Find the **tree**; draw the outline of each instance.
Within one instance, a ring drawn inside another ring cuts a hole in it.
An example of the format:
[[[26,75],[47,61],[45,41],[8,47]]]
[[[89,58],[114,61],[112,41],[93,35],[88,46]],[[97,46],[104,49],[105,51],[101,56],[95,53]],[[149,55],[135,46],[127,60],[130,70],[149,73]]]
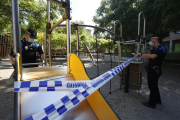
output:
[[[47,21],[47,14],[46,9],[47,7],[46,2],[45,2],[41,0],[38,1],[34,0],[19,0],[19,13],[21,20],[21,34],[23,37],[25,33],[28,28],[31,28],[36,30],[37,31],[41,31],[41,32],[45,30],[45,28]],[[0,21],[0,32],[10,30],[12,31],[12,15],[11,4],[11,0],[1,0],[0,3],[0,4],[2,7],[0,9],[0,16],[1,14]],[[59,6],[59,5],[52,3],[51,4],[51,10],[50,15],[51,13],[51,21],[53,21],[57,19],[58,17],[58,15],[62,15],[64,13],[64,9]]]
[[[10,7],[11,3],[11,0],[1,0],[0,3],[0,7],[1,5],[0,10],[0,33],[1,33],[5,31],[7,32],[7,31],[3,29],[7,28],[5,29],[9,29],[13,26],[10,25],[12,21],[11,18],[12,14],[11,5]]]
[[[101,6],[97,9],[96,14],[93,18],[94,22],[95,22],[101,26],[101,27],[110,28],[111,31],[114,31],[114,26],[113,22],[116,20],[118,20],[122,23],[123,27],[123,36],[122,36],[124,40],[135,40],[137,36],[137,22],[138,24],[137,16],[139,12],[139,11],[136,6],[140,5],[138,4],[140,3],[135,0],[104,0],[101,2]],[[120,24],[118,23],[116,23],[116,35],[117,33],[120,37]],[[132,49],[134,49],[135,45],[132,45]],[[125,48],[127,48],[127,46],[123,46],[123,50]]]
[[[146,19],[146,36],[148,35],[155,34],[159,35],[160,39],[160,43],[161,42],[163,41],[161,40],[168,36],[170,31],[178,31],[180,27],[179,24],[179,20],[180,16],[179,15],[180,5],[180,1],[174,0],[171,1],[167,0],[117,0],[102,0],[100,7],[96,10],[96,14],[93,19],[95,23],[100,25],[102,27],[109,27],[110,24],[111,26],[112,20],[120,20],[123,26],[123,39],[126,40],[135,39],[138,33],[137,32],[138,18],[138,14],[142,11],[144,12]],[[141,29],[142,31],[143,22],[141,22]],[[116,29],[117,32],[119,32],[119,29]],[[142,32],[141,30],[141,34],[142,36]]]

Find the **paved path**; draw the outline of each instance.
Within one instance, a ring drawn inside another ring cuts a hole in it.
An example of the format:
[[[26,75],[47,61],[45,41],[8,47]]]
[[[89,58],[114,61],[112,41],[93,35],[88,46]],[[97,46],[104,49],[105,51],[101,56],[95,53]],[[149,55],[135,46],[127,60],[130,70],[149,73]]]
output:
[[[119,82],[120,77],[118,75],[113,78],[112,81],[112,94],[109,94],[110,88],[110,82],[109,82],[103,86],[100,90],[101,94],[105,97],[108,102],[117,115],[123,120],[180,120],[180,68],[179,70],[180,65],[169,63],[165,63],[163,66],[163,73],[159,80],[159,87],[162,100],[162,105],[157,104],[156,109],[154,109],[148,108],[143,106],[142,103],[148,101],[149,93],[148,85],[147,84],[146,73],[144,68],[145,64],[141,64],[142,74],[142,87],[139,94],[137,91],[131,90],[130,89],[129,93],[124,93],[123,90],[119,90],[120,86],[120,80]],[[99,68],[100,70],[100,74],[104,73],[105,72],[110,69],[110,62],[109,64],[105,63],[101,63]],[[94,77],[97,73],[96,71],[96,67],[91,67],[87,68],[87,73],[88,73],[90,77]],[[114,62],[113,66],[115,67],[118,64]]]

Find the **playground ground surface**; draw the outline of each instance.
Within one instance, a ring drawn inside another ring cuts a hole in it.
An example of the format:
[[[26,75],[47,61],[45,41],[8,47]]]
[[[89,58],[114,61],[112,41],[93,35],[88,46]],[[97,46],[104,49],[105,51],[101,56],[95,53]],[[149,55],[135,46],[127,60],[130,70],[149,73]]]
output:
[[[155,109],[148,108],[143,106],[142,103],[148,101],[149,91],[147,83],[145,68],[144,70],[145,63],[141,65],[142,73],[142,86],[139,94],[138,92],[133,90],[129,90],[129,93],[124,93],[123,89],[119,91],[120,85],[120,79],[119,75],[115,76],[112,80],[112,92],[113,93],[109,94],[110,90],[110,82],[107,83],[103,86],[100,89],[101,94],[102,94],[111,107],[121,120],[180,120],[180,68],[180,63],[169,62],[165,62],[163,65],[162,70],[163,68],[163,73],[159,80],[159,86],[162,102],[161,106],[158,104]],[[8,79],[13,71],[13,68],[10,63],[9,59],[5,59],[2,61],[0,61],[0,120],[12,120],[13,118],[13,94],[13,87],[6,87],[5,85]],[[86,70],[88,75],[91,79],[97,76],[97,66],[95,66],[91,63],[87,63],[87,61],[84,61]],[[109,70],[110,70],[111,66],[110,62],[100,62],[99,65],[100,74],[101,74]],[[112,63],[113,67],[117,66],[117,63]]]

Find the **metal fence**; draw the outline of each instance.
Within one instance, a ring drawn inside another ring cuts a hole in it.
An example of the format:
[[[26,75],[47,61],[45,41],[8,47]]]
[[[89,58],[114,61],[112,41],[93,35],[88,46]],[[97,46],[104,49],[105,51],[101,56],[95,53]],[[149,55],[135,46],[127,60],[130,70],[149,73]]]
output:
[[[0,60],[7,57],[11,50],[13,45],[13,39],[11,35],[0,35]]]

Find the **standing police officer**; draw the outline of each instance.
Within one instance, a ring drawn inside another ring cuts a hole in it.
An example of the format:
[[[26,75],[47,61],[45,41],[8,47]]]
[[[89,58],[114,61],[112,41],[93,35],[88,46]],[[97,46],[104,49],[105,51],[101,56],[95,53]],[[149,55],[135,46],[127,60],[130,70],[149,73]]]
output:
[[[36,52],[38,52],[41,56],[42,61],[44,61],[45,57],[42,49],[40,45],[39,44],[34,42],[35,40],[36,38],[37,40],[37,33],[36,31],[32,29],[28,29],[25,35],[26,36],[25,38],[21,40],[21,47],[22,59],[22,63],[36,63]],[[13,48],[10,54],[10,59],[12,63],[13,67],[15,64],[15,55],[13,51]],[[14,81],[13,76],[13,74],[12,74],[6,85],[10,86],[13,85]],[[38,65],[31,65],[27,66],[22,66],[26,68],[31,67],[38,67]]]
[[[161,76],[162,72],[161,70],[162,64],[166,55],[167,51],[165,47],[159,44],[159,37],[155,35],[152,35],[150,40],[149,41],[149,45],[154,47],[152,49],[150,54],[148,54],[136,53],[144,59],[149,61],[147,66],[146,67],[148,83],[148,86],[150,91],[149,102],[143,102],[143,105],[147,107],[154,108],[155,110],[156,106],[156,102],[157,104],[161,104],[161,100],[158,85],[158,78]]]

